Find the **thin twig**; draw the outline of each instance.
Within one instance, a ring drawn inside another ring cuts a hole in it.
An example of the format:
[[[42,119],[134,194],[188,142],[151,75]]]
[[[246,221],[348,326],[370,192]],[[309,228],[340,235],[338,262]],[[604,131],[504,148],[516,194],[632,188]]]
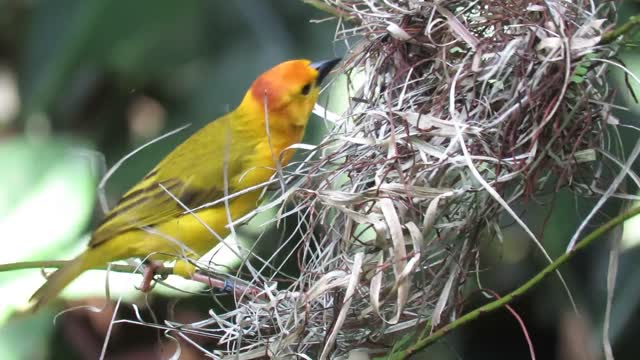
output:
[[[355,23],[359,23],[361,20],[356,17],[352,16],[334,7],[329,5],[321,0],[302,0],[302,2],[311,6],[319,10],[327,13],[338,18],[340,18],[346,21]]]
[[[61,268],[69,263],[69,261],[34,261],[18,262],[7,264],[0,264],[0,272],[9,271],[31,269],[38,269],[42,268],[47,269],[57,269]],[[139,273],[139,267],[135,266],[120,264],[106,264],[101,266],[92,267],[91,270],[105,270],[109,269],[110,271],[126,273]],[[173,274],[173,267],[163,267],[155,273],[159,275],[168,275]]]
[[[250,294],[255,295],[261,290],[237,280],[230,281],[222,275],[217,276],[208,273],[196,272],[190,280],[202,283],[211,287],[229,291],[233,290],[236,292],[248,291]],[[25,262],[19,262],[7,264],[0,264],[0,272],[33,269],[58,269],[63,267],[69,263],[69,261],[29,261]],[[140,266],[136,266],[121,264],[112,264],[114,263],[90,268],[93,270],[108,270],[113,272],[133,274],[136,273],[142,273]],[[163,267],[158,268],[154,271],[154,275],[164,278],[170,275],[174,275],[174,267]]]

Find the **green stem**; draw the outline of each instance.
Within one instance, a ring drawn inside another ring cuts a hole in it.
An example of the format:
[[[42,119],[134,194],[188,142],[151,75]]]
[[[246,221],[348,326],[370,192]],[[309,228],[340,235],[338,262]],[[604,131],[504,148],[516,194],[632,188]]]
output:
[[[70,261],[29,261],[25,262],[19,262],[7,264],[0,264],[0,272],[8,271],[43,268],[58,269],[65,265]],[[141,272],[141,269],[137,269],[135,266],[119,264],[112,264],[108,267],[107,265],[94,267],[93,270],[104,270],[109,269],[110,271],[126,273],[132,273]],[[164,276],[173,274],[173,267],[163,267],[156,270],[155,274]]]
[[[603,34],[600,41],[600,45],[608,44],[616,40],[621,36],[629,32],[637,26],[640,25],[640,16],[631,16],[624,24],[614,29]]]
[[[524,284],[507,295],[489,303],[481,306],[439,329],[427,337],[421,338],[408,348],[390,356],[389,359],[405,359],[438,340],[453,330],[479,317],[480,315],[498,310],[524,294],[539,283],[550,274],[556,270],[574,256],[577,252],[590,244],[595,240],[633,216],[640,214],[640,207],[636,207],[612,219],[595,230],[578,242],[572,251],[563,254],[545,268],[539,273]]]

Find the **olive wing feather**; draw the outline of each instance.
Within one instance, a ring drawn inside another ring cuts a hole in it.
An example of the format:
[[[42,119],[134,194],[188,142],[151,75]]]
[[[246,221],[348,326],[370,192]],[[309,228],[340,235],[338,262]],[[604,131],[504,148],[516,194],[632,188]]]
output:
[[[125,194],[108,214],[92,235],[89,246],[94,247],[121,233],[162,223],[183,215],[186,211],[200,206],[223,198],[225,193],[224,176],[230,179],[242,172],[241,161],[237,158],[244,152],[234,149],[240,142],[229,140],[230,132],[226,130],[229,119],[225,116],[211,123],[193,135],[175,149],[138,183]],[[236,189],[230,188],[228,193],[233,193]]]

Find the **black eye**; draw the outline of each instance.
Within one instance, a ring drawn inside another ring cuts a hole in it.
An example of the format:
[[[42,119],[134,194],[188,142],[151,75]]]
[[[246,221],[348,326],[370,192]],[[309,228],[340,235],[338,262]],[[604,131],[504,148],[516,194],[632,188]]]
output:
[[[308,95],[311,89],[311,83],[309,83],[305,85],[304,86],[301,90],[301,94],[304,95]]]

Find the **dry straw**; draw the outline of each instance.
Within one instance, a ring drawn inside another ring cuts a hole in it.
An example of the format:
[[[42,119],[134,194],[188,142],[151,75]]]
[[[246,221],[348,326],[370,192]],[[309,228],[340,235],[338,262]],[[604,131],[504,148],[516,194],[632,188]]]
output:
[[[263,266],[243,265],[242,272],[253,274],[252,286],[261,294],[236,294],[236,308],[196,324],[180,324],[180,335],[187,340],[192,333],[217,337],[223,350],[207,351],[211,357],[235,359],[278,358],[296,354],[302,358],[326,359],[341,356],[356,348],[379,349],[408,331],[436,329],[460,316],[458,305],[463,301],[462,286],[478,265],[480,238],[501,239],[499,216],[515,220],[544,253],[538,240],[512,209],[517,202],[567,187],[582,196],[604,194],[608,182],[623,168],[615,120],[611,115],[613,93],[605,77],[617,47],[602,41],[602,35],[615,24],[615,6],[611,1],[598,5],[590,1],[517,1],[320,0],[307,1],[340,18],[335,38],[348,44],[349,52],[342,69],[350,78],[350,105],[344,114],[331,114],[318,107],[318,112],[333,123],[327,136],[305,161],[281,170],[275,179],[283,185],[269,206],[280,206],[279,218],[298,213],[300,227],[286,242],[301,241],[300,246],[290,255],[299,264],[300,278],[277,282],[281,263],[265,258]]]

